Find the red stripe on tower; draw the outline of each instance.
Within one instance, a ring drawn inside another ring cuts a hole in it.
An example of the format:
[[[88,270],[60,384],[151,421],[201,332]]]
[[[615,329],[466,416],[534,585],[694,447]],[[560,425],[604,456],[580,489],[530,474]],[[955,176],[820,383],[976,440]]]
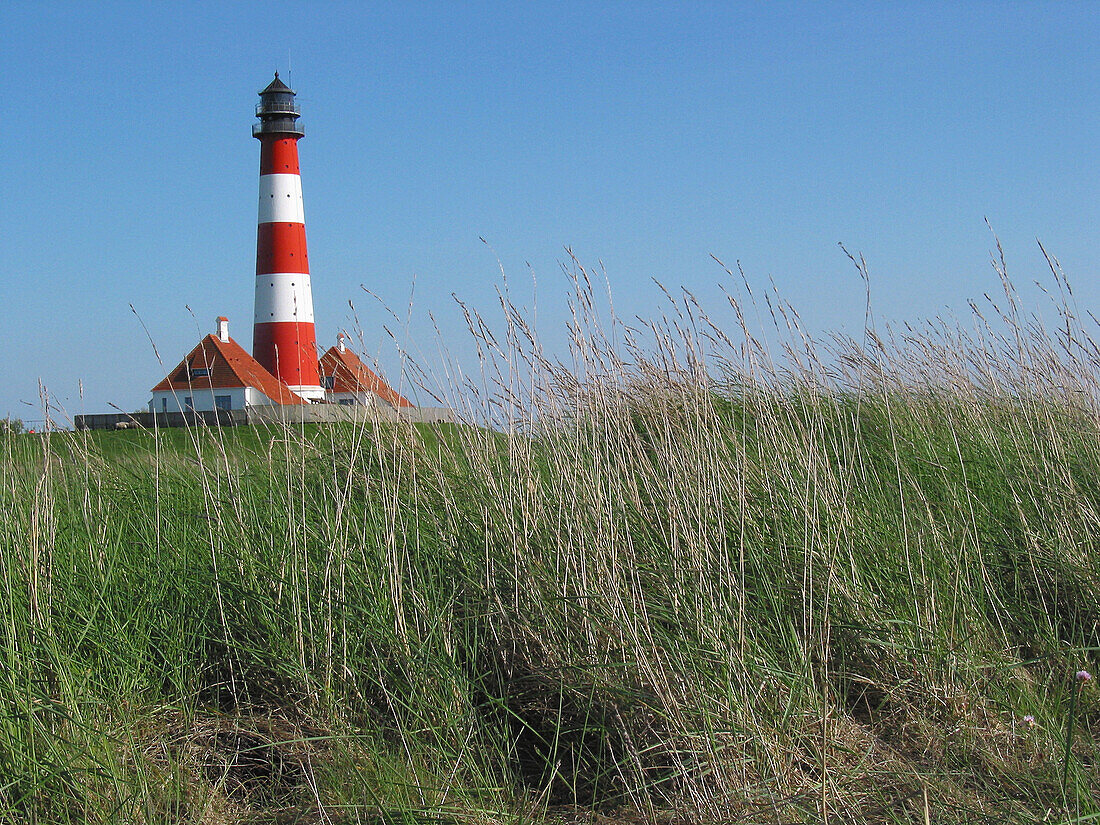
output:
[[[324,399],[324,390],[320,384],[297,145],[304,132],[297,122],[300,112],[294,100],[295,92],[283,83],[276,73],[273,81],[259,93],[261,100],[255,111],[260,122],[253,125],[253,134],[261,143],[253,354],[256,360],[298,394],[308,399]]]

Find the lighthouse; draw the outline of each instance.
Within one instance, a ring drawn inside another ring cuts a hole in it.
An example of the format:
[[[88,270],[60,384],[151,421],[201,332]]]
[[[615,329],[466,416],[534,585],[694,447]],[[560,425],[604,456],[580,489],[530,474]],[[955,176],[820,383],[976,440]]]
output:
[[[256,108],[257,123],[252,126],[253,136],[260,140],[260,164],[253,355],[258,362],[296,394],[308,400],[324,400],[325,392],[319,377],[313,307],[304,220],[304,210],[297,144],[304,132],[298,121],[300,110],[294,100],[295,92],[284,83],[276,73],[271,83],[259,93],[260,101]]]
[[[252,356],[230,336],[227,316],[216,318],[216,332],[203,337],[187,356],[152,389],[148,413],[76,417],[76,428],[151,426],[233,425],[258,421],[361,421],[364,414],[377,421],[454,422],[453,410],[419,406],[397,392],[349,347],[344,333],[320,358],[317,352],[297,142],[305,133],[297,121],[300,114],[293,91],[276,74],[270,84],[261,91],[252,133],[261,143],[256,275]],[[336,407],[353,407],[344,416]]]

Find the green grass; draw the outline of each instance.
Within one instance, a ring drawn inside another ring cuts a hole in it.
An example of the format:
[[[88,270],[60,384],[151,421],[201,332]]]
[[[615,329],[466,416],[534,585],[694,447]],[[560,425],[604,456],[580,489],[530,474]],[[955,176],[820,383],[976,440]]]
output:
[[[492,383],[452,388],[495,426],[314,426],[1,436],[0,507],[0,822],[290,822],[977,822],[1087,821],[1100,815],[1100,697],[1090,684],[1072,702],[1075,671],[1100,665],[1100,372],[1086,333],[1066,309],[1067,334],[1051,335],[1008,314],[972,333],[941,327],[886,343],[806,343],[789,308],[778,305],[779,327],[793,330],[782,370],[752,337],[732,342],[688,297],[668,322],[647,328],[652,344],[602,330],[583,287],[571,367],[546,361],[513,309],[505,333],[492,339],[471,319]]]

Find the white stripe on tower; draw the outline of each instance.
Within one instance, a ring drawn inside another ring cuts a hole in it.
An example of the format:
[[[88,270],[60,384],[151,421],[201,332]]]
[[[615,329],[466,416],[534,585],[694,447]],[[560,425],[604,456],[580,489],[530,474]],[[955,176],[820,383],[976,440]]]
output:
[[[260,179],[259,204],[259,223],[287,222],[304,224],[304,207],[300,174],[261,174]]]
[[[310,276],[306,273],[270,273],[257,276],[255,312],[255,323],[295,322],[314,323],[311,295]]]

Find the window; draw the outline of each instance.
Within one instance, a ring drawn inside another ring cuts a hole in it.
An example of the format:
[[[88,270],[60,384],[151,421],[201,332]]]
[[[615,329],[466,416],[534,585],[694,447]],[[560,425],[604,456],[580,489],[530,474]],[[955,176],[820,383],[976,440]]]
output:
[[[338,405],[343,406],[352,406],[356,404],[355,399],[346,398],[338,400]]]
[[[166,396],[162,398],[162,412],[167,414],[168,408],[168,400]]]
[[[193,402],[191,396],[185,396],[184,399],[184,410],[193,410]]]
[[[215,409],[227,411],[231,409],[231,395],[216,395],[214,398],[214,403]]]
[[[190,373],[191,378],[205,377],[209,377],[210,373],[209,368],[193,368]]]
[[[323,376],[322,381],[324,389],[328,390],[332,390],[334,387],[334,382],[335,376]]]

